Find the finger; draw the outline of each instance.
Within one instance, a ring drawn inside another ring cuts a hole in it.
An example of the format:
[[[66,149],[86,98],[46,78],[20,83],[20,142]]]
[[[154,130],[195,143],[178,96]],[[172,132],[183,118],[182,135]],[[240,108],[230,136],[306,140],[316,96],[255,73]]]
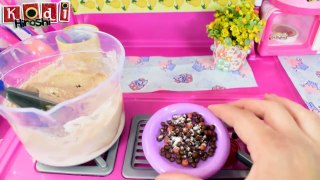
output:
[[[274,139],[276,135],[274,130],[273,130],[266,124],[256,116],[250,112],[228,104],[222,105],[212,105],[208,107],[216,116],[229,125],[232,126],[242,141],[246,144],[248,148],[251,153],[254,162],[256,158],[255,156],[259,156],[258,153],[260,154],[264,152],[264,147]]]
[[[232,105],[245,109],[253,113],[259,117],[260,117],[269,125],[274,129],[277,131],[287,135],[293,135],[302,134],[302,133],[299,128],[294,119],[291,115],[286,109],[286,108],[278,103],[264,100],[247,99],[243,99],[232,103]]]
[[[294,102],[284,98],[273,95],[266,95],[265,97],[267,100],[276,102],[283,105],[294,118],[296,122],[301,129],[305,134],[311,138],[316,140],[319,141],[320,133],[320,117],[318,116],[314,113],[306,109],[302,106]]]
[[[179,173],[165,173],[163,174],[162,174],[156,177],[155,180],[181,180],[179,179],[184,180],[202,180],[198,178],[190,175]]]
[[[261,178],[260,176],[259,178],[259,173],[256,165],[254,164],[251,168],[249,173],[245,179],[246,180],[255,180]],[[263,174],[265,174],[264,172]]]

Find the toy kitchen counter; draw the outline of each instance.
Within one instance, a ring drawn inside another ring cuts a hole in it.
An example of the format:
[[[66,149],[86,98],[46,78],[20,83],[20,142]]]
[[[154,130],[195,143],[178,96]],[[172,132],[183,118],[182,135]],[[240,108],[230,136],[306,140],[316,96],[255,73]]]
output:
[[[194,76],[198,77],[212,67],[206,59],[197,60],[182,59],[191,63],[192,73],[181,74],[178,78],[171,74],[171,70],[179,64],[176,58],[183,57],[192,57],[213,56],[210,47],[213,41],[208,38],[205,27],[214,19],[212,12],[200,12],[196,7],[189,5],[179,10],[185,11],[176,13],[175,9],[163,6],[164,0],[154,8],[155,12],[167,12],[165,13],[132,13],[122,12],[128,10],[132,12],[150,12],[143,1],[137,1],[129,7],[124,5],[121,9],[117,10],[113,8],[111,14],[107,9],[112,4],[97,4],[99,8],[92,8],[92,1],[86,1],[74,7],[76,12],[75,23],[93,25],[117,38],[124,45],[128,62],[139,64],[147,64],[146,59],[155,58],[159,60],[163,57],[170,57],[166,63],[158,63],[162,73],[168,73],[167,77],[173,78],[177,85],[178,90],[162,88],[158,91],[142,92],[130,92],[130,90],[136,90],[145,86],[148,81],[140,78],[126,81],[125,88],[129,91],[124,91],[124,108],[125,122],[123,131],[117,143],[104,154],[89,162],[82,165],[63,168],[52,167],[34,161],[26,151],[11,127],[4,119],[0,119],[0,179],[19,180],[24,178],[37,180],[74,179],[84,180],[105,179],[153,179],[157,174],[152,168],[144,156],[142,148],[142,135],[143,129],[149,117],[159,109],[170,104],[186,102],[207,106],[211,104],[224,103],[244,98],[263,98],[265,93],[271,93],[288,98],[306,107],[307,106],[287,74],[283,65],[276,55],[293,52],[290,48],[299,49],[304,52],[315,54],[318,50],[318,44],[312,45],[311,41],[318,42],[319,36],[319,16],[307,16],[308,21],[298,23],[308,23],[312,33],[312,37],[306,33],[299,32],[303,40],[296,45],[291,42],[276,42],[281,48],[272,45],[272,39],[268,36],[263,36],[264,46],[259,50],[267,56],[260,56],[253,49],[247,59],[249,69],[245,72],[236,71],[237,79],[230,78],[231,73],[224,73],[222,81],[230,85],[229,80],[240,84],[242,76],[251,75],[246,83],[251,83],[251,87],[244,87],[244,83],[234,87],[226,88],[217,84],[206,90],[193,90],[183,91],[183,83],[197,80],[190,77]],[[245,145],[234,135],[232,129],[229,129],[231,144],[231,152],[228,160],[223,169],[216,174],[212,179],[242,179],[246,177],[250,168],[231,153],[240,150],[247,152]],[[287,60],[296,69],[309,69],[299,59]],[[141,69],[130,68],[134,71],[126,71],[129,75],[144,74],[150,70],[138,67]],[[207,79],[199,83],[198,87],[215,81],[217,77],[206,75]],[[278,12],[273,10],[275,14],[267,23],[268,33],[272,35],[271,21]],[[154,77],[152,81],[164,86],[165,79]],[[280,14],[281,18],[278,22],[286,21],[287,16]],[[308,82],[309,89],[316,87],[313,82]],[[139,6],[145,6],[144,10],[137,8]],[[299,20],[288,15],[290,19]],[[269,46],[275,51],[268,50]],[[201,2],[196,0],[192,3]]]
[[[150,115],[159,109],[165,106],[173,103],[190,102],[206,106],[210,104],[223,103],[243,98],[262,98],[265,93],[272,93],[286,97],[303,105],[303,101],[283,69],[277,57],[262,57],[251,55],[248,59],[258,86],[250,88],[243,88],[185,92],[160,91],[149,93],[124,93],[125,121],[125,126],[118,143],[113,146],[108,152],[93,161],[80,166],[61,168],[51,167],[34,161],[27,152],[5,120],[1,120],[0,127],[0,155],[1,159],[0,164],[0,179],[22,179],[26,177],[33,179],[43,179],[47,180],[54,179],[153,179],[157,174],[148,163],[143,154],[141,143],[141,137],[144,126]],[[231,160],[220,172],[213,177],[224,179],[244,178],[248,172],[248,167],[236,160]],[[136,56],[156,53],[165,56],[174,56],[202,55],[209,54],[211,50],[205,49],[190,52],[181,50],[177,51],[172,50],[167,51],[164,49],[155,51],[151,50],[141,49],[140,50],[127,48],[127,53]],[[246,148],[239,139],[236,139],[239,148]]]

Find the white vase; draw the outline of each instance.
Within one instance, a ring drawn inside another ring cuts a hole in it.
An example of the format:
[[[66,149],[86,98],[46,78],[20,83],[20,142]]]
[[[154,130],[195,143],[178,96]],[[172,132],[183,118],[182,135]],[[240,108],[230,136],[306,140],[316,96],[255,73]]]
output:
[[[212,47],[214,64],[215,68],[225,71],[236,71],[240,69],[246,60],[247,55],[248,51],[243,50],[241,47],[237,46],[232,46],[228,47],[215,41]]]

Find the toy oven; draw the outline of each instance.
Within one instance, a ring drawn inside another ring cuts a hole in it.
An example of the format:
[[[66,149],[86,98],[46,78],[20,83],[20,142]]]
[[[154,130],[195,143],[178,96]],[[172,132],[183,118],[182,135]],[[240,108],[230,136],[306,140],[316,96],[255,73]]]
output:
[[[268,1],[264,1],[261,10],[262,18],[266,20],[266,26],[263,33],[261,37],[261,41],[258,47],[259,54],[263,56],[280,55],[287,55],[316,54],[320,53],[320,15],[313,15],[297,14],[300,12],[292,13],[286,12],[277,8]]]

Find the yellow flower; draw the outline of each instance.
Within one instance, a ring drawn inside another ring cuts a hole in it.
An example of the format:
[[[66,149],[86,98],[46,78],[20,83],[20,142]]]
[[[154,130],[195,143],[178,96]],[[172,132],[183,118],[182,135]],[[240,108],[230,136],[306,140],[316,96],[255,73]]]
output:
[[[227,22],[223,24],[224,29],[225,28],[228,28],[229,27],[229,23]]]
[[[215,22],[211,22],[209,25],[209,29],[213,29]]]
[[[246,52],[249,48],[249,46],[244,46],[243,48]]]
[[[252,40],[255,38],[255,34],[249,34],[249,39]]]
[[[259,42],[260,40],[260,39],[257,35],[254,40],[256,41],[254,42]]]
[[[259,18],[259,14],[257,14],[257,10],[254,10],[254,0],[220,0],[218,1],[231,2],[235,2],[235,1],[239,2],[238,4],[232,3],[220,10],[216,11],[215,18],[214,22],[210,22],[207,26],[207,31],[211,36],[213,35],[217,40],[219,42],[223,44],[233,45],[233,46],[237,45],[246,49],[250,49],[251,44],[247,42],[256,41],[260,41],[258,34],[262,31],[262,27],[266,25],[266,21]]]
[[[263,18],[260,22],[259,20],[259,24],[262,26],[265,26],[266,24],[266,22]]]
[[[255,32],[259,32],[261,30],[256,26],[254,26],[252,31]]]
[[[223,29],[221,33],[222,37],[228,37],[229,35],[229,31],[227,29]]]
[[[237,35],[238,37],[240,33],[238,32],[240,31],[234,31],[236,32],[232,32],[232,35],[236,37]]]
[[[232,32],[233,37],[234,36],[238,36],[240,33],[240,32],[237,26],[232,27],[230,28]]]
[[[233,24],[232,26],[231,24],[230,30],[233,31],[239,31],[238,27],[237,26]]]
[[[246,24],[247,22],[246,18],[242,18],[242,23]]]
[[[241,34],[241,35],[243,39],[247,38],[248,37],[248,33],[244,32]]]
[[[237,43],[237,41],[233,40],[232,43],[232,44],[234,47]]]

